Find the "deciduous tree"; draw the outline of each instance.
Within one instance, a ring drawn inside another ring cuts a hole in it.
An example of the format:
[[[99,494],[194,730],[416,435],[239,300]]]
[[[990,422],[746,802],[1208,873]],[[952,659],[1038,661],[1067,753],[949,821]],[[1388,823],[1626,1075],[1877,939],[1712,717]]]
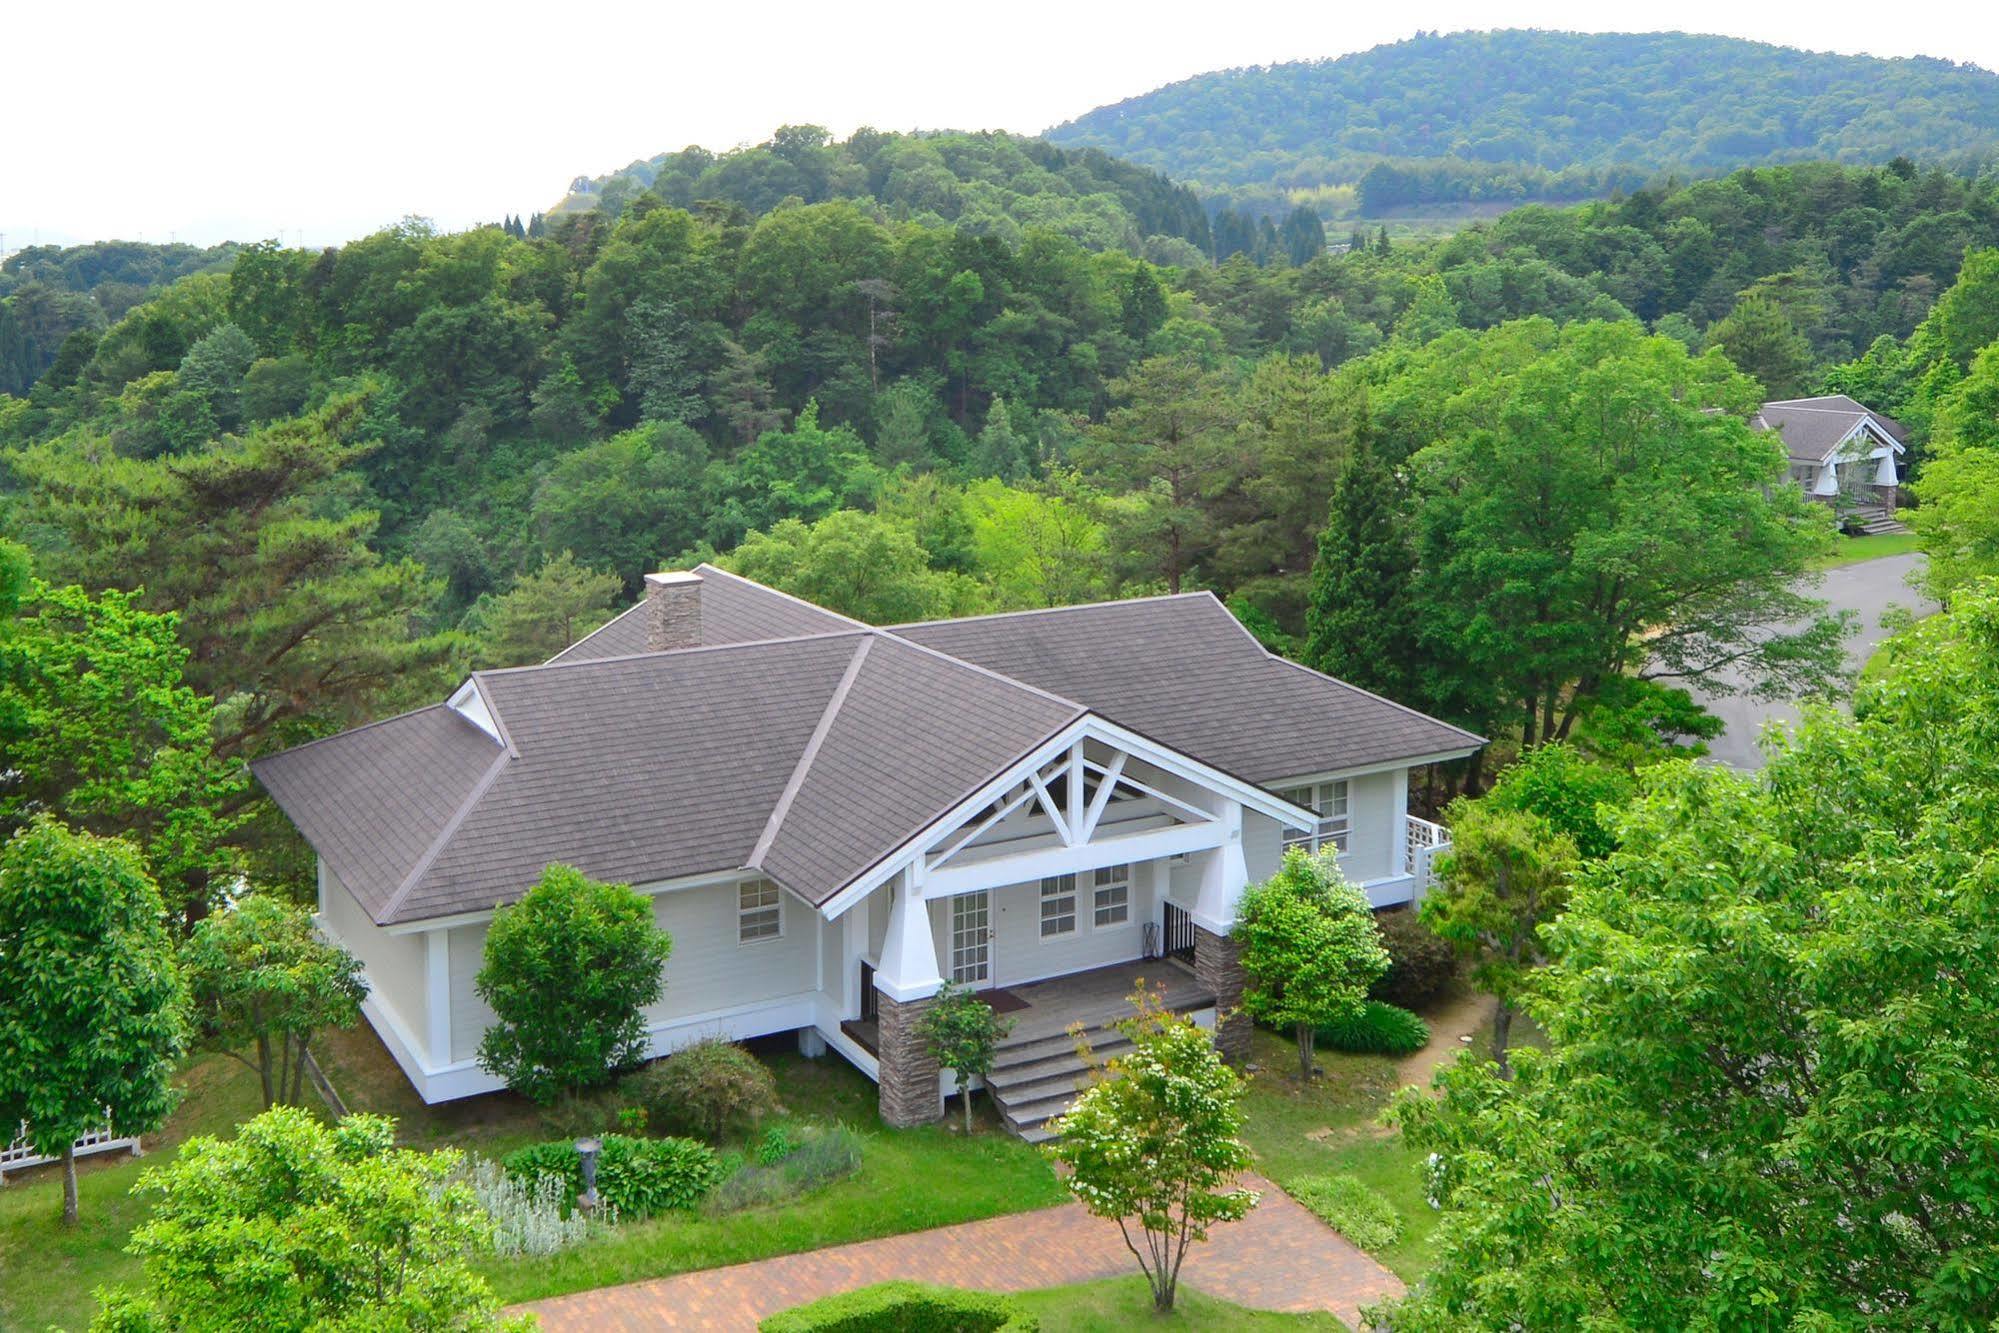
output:
[[[919,1019],[918,1033],[941,1068],[952,1072],[957,1077],[963,1109],[965,1133],[972,1133],[972,1081],[990,1073],[998,1044],[1012,1027],[1012,1021],[998,1017],[993,1008],[968,987],[948,982]]]
[[[169,1081],[187,1040],[186,994],[164,924],[163,904],[138,852],[121,840],[76,833],[46,814],[13,834],[0,850],[0,1051],[0,1125],[23,1124],[36,1151],[63,1161],[63,1219],[71,1225],[78,1219],[74,1140],[108,1120],[119,1134],[142,1135],[157,1129],[181,1098]]]
[[[1391,963],[1365,896],[1342,875],[1332,858],[1295,848],[1287,852],[1276,876],[1244,893],[1233,930],[1245,972],[1244,1007],[1258,1021],[1292,1029],[1297,1048],[1301,1083],[1312,1079],[1316,1030],[1355,1017],[1366,1002],[1369,989]]]

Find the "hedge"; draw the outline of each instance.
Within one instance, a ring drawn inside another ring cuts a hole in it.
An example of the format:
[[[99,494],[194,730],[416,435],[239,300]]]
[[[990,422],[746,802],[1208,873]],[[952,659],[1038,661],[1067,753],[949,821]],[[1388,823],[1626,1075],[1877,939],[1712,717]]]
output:
[[[1365,1003],[1357,1016],[1346,1022],[1331,1024],[1319,1029],[1317,1035],[1318,1042],[1328,1048],[1352,1053],[1400,1056],[1410,1054],[1425,1047],[1431,1038],[1427,1024],[1415,1014],[1392,1005],[1370,1000]]]
[[[597,1169],[597,1187],[603,1200],[615,1208],[619,1218],[632,1219],[648,1217],[665,1210],[694,1207],[719,1181],[723,1172],[715,1152],[702,1143],[682,1138],[644,1139],[614,1134],[603,1136]],[[581,1190],[581,1163],[572,1141],[552,1141],[535,1144],[507,1156],[502,1163],[508,1175],[524,1180],[540,1174],[554,1174],[564,1179],[571,1199]]]
[[[927,1333],[1039,1333],[1039,1321],[1006,1298],[996,1295],[896,1280],[844,1293],[772,1315],[759,1324],[760,1333]]]

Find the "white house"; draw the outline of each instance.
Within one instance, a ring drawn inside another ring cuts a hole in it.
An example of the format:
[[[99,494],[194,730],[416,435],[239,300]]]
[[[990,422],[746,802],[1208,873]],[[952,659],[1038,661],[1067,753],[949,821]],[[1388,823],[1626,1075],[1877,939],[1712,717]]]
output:
[[[1811,498],[1846,509],[1880,507],[1892,516],[1901,479],[1897,458],[1905,452],[1906,432],[1898,422],[1874,412],[1845,394],[1766,402],[1750,422],[1755,429],[1777,431],[1786,445],[1792,478]]]
[[[716,1033],[739,1038],[794,1031],[809,1055],[831,1048],[876,1079],[891,1124],[934,1118],[947,1089],[913,1037],[912,1022],[947,978],[989,990],[996,1006],[1023,1009],[1009,1119],[1025,1129],[1044,1116],[1021,1108],[1054,1085],[1068,1019],[1102,1019],[1142,970],[1188,1012],[1233,1012],[1242,984],[1229,934],[1240,892],[1273,871],[1288,843],[1330,848],[1378,907],[1418,897],[1443,831],[1406,811],[1410,769],[1471,754],[1481,738],[1267,653],[1207,592],[875,629],[709,566],[647,578],[647,599],[542,666],[474,673],[447,701],[258,761],[255,774],[318,853],[321,928],[363,959],[371,989],[364,1011],[426,1102],[496,1089],[474,1058],[491,1013],[473,990],[489,920],[557,861],[646,892],[674,943],[662,999],[648,1014],[656,1054]],[[1243,1054],[1248,1030],[1232,1017],[1218,1035],[1226,1053]]]

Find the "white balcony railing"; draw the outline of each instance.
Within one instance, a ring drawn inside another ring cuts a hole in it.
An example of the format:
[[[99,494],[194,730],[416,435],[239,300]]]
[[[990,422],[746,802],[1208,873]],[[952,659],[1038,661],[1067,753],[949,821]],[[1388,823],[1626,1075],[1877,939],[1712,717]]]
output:
[[[1412,896],[1419,901],[1432,882],[1434,860],[1448,852],[1451,845],[1449,830],[1437,823],[1410,815],[1405,817],[1404,872],[1413,878]]]

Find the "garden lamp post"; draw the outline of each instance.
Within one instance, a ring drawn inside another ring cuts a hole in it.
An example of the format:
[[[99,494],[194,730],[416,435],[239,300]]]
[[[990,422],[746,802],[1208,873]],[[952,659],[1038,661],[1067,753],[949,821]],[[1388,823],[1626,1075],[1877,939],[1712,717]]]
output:
[[[580,1160],[580,1171],[583,1187],[577,1202],[579,1206],[587,1211],[594,1211],[600,1201],[596,1186],[596,1172],[601,1143],[596,1137],[586,1137],[577,1139],[574,1145]]]

